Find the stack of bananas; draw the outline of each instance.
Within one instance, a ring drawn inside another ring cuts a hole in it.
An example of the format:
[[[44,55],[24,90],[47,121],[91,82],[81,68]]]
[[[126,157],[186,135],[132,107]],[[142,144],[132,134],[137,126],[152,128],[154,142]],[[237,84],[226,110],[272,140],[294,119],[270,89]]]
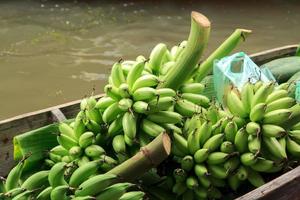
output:
[[[240,92],[235,88],[230,89],[225,99],[227,107],[226,111],[213,104],[208,109],[202,109],[203,113],[198,113],[186,119],[182,128],[182,133],[173,133],[173,139],[172,150],[173,158],[179,165],[172,173],[175,182],[173,186],[172,191],[178,196],[183,199],[204,199],[211,198],[216,199],[222,197],[222,190],[228,186],[233,190],[237,191],[239,187],[247,181],[255,187],[259,187],[265,183],[263,177],[264,173],[273,173],[281,171],[293,165],[300,155],[300,126],[299,119],[292,122],[294,116],[299,116],[299,108],[294,99],[288,96],[287,87],[287,83],[277,86],[273,83],[264,83],[259,80],[256,84],[246,83]]]
[[[111,174],[99,174],[100,169],[104,163],[103,159],[98,159],[100,160],[91,161],[82,166],[78,167],[73,164],[68,164],[64,162],[58,162],[49,170],[44,170],[36,172],[24,180],[21,178],[24,164],[23,160],[20,162],[10,171],[4,184],[5,191],[0,194],[0,199],[25,200],[29,199],[44,200],[65,200],[69,199],[78,200],[139,200],[143,199],[144,193],[139,191],[135,191],[127,192],[127,190],[133,188],[134,185],[130,183],[116,183],[117,177]]]

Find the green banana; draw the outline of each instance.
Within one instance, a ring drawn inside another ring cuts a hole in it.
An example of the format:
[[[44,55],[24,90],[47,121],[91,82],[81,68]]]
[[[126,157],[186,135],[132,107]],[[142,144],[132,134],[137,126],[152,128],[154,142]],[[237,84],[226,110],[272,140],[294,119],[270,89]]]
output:
[[[187,188],[193,190],[193,189],[198,187],[199,185],[197,178],[193,176],[189,176],[186,180],[186,184]]]
[[[159,125],[149,120],[145,119],[143,119],[141,126],[142,130],[150,136],[155,137],[159,135],[160,133],[165,132],[165,129]]]
[[[145,194],[143,192],[139,191],[130,191],[132,192],[128,192],[122,195],[119,199],[120,200],[143,200],[143,198]]]
[[[128,111],[132,106],[133,105],[133,101],[131,99],[127,98],[124,98],[120,100],[119,103],[119,108],[123,111]]]
[[[149,65],[151,69],[152,69],[154,73],[158,73],[160,69],[162,62],[162,60],[167,51],[167,46],[165,44],[161,43],[160,43],[156,45],[152,50],[149,57]]]
[[[265,182],[262,176],[257,172],[253,170],[248,168],[247,170],[248,172],[248,176],[247,178],[248,180],[253,186],[258,187],[259,187],[265,184]]]
[[[113,148],[116,153],[126,153],[126,145],[125,140],[123,135],[118,135],[114,137],[112,143]]]
[[[224,130],[225,137],[227,141],[234,142],[236,133],[238,130],[238,128],[235,122],[231,121],[232,122],[229,122],[226,126]]]
[[[266,100],[266,103],[269,104],[274,101],[279,100],[277,99],[283,98],[288,96],[288,94],[287,90],[281,89],[277,90],[274,90],[270,95],[269,94]]]
[[[119,108],[119,106],[118,102],[116,102],[112,104],[103,112],[103,120],[105,123],[109,123],[115,120],[118,116],[119,115],[123,113],[124,111]]]
[[[147,115],[147,119],[153,121],[151,122],[160,123],[165,123],[176,124],[181,122],[182,120],[182,116],[179,114],[175,112],[167,111],[160,111],[155,113]]]
[[[67,183],[64,178],[64,174],[66,169],[66,163],[62,162],[58,162],[60,163],[57,163],[51,168],[49,172],[48,179],[49,183],[53,188],[62,185],[66,185]]]
[[[262,127],[262,133],[264,136],[271,137],[277,137],[275,138],[281,137],[285,135],[286,135],[286,130],[281,127],[276,125],[270,124],[263,124]]]
[[[145,87],[154,87],[158,85],[159,81],[158,77],[154,75],[150,74],[148,75],[144,75],[138,78],[135,82],[132,87],[132,92],[135,92],[137,89]]]
[[[243,106],[247,113],[250,113],[251,107],[251,101],[254,95],[254,91],[253,89],[254,85],[250,82],[248,80],[247,84],[246,82],[242,88],[241,93],[241,100],[243,104]]]
[[[274,83],[270,83],[266,84],[264,83],[263,85],[256,90],[254,95],[251,101],[251,108],[255,108],[253,107],[259,103],[265,103],[266,100],[269,94],[273,91],[274,87]]]
[[[230,173],[235,171],[239,166],[240,165],[240,161],[238,157],[233,157],[224,162],[223,166],[226,171],[226,172]]]
[[[9,191],[15,188],[17,188],[19,183],[18,183],[22,174],[23,169],[25,160],[24,159],[19,162],[18,163],[14,168],[12,168],[8,175],[6,179],[5,184],[6,191]]]
[[[38,188],[42,186],[48,186],[48,180],[49,170],[43,170],[45,171],[40,171],[34,174],[29,177],[22,183],[21,188],[23,188],[27,190],[33,190]]]
[[[94,145],[91,145],[85,148],[84,153],[85,151],[85,155],[87,155],[89,157],[94,158],[98,158],[100,156],[105,154],[105,151],[101,146],[93,144]]]
[[[69,154],[68,150],[67,150],[63,147],[60,145],[58,145],[54,147],[50,150],[50,152],[60,156],[65,156]]]
[[[162,97],[174,97],[176,96],[176,92],[172,89],[168,88],[160,88],[155,91],[157,91],[157,95],[161,98]]]
[[[264,116],[266,112],[267,106],[265,103],[259,103],[257,104],[251,109],[249,117],[252,122],[258,122],[262,120],[263,120]]]
[[[241,181],[238,177],[237,174],[234,174],[228,177],[228,182],[229,186],[232,190],[237,191],[237,190],[240,186],[241,185]]]
[[[243,181],[247,179],[248,177],[248,173],[247,169],[243,166],[241,165],[237,170],[236,174],[239,180]]]
[[[208,192],[206,188],[200,187],[198,187],[194,189],[194,192],[196,196],[199,200],[202,199],[207,199],[208,195]]]
[[[123,130],[125,135],[129,138],[133,140],[136,136],[137,130],[137,121],[136,117],[133,113],[129,112],[126,112],[123,117],[122,122]]]
[[[180,89],[181,93],[187,93],[200,94],[204,91],[205,87],[203,84],[199,83],[186,83],[188,84],[184,84],[180,87],[179,91]]]
[[[118,100],[122,99],[122,98],[119,93],[119,89],[110,84],[106,84],[108,85],[105,85],[104,90],[105,94],[109,97],[116,101],[118,101]],[[109,108],[109,106],[113,105],[111,104],[105,109]]]
[[[207,149],[202,148],[202,149],[197,150],[194,155],[194,158],[195,162],[199,164],[204,162],[204,160],[205,162],[209,154],[209,150]]]
[[[227,170],[222,166],[220,165],[208,165],[208,170],[210,174],[216,178],[223,179],[227,178],[228,174]]]
[[[225,141],[221,144],[220,149],[220,151],[224,153],[233,153],[235,151],[235,147],[233,143],[229,141]],[[246,139],[247,141],[247,136]]]
[[[173,172],[173,177],[175,178],[176,182],[182,182],[186,181],[187,176],[187,172],[184,170],[180,168],[176,168]]]
[[[196,151],[200,149],[200,131],[198,131],[197,129],[195,130],[191,133],[188,135],[187,142],[188,149],[190,153],[190,154],[194,155]]]
[[[58,143],[63,147],[68,150],[74,146],[77,146],[78,145],[77,141],[70,137],[66,135],[62,134],[58,134],[57,139]]]
[[[173,145],[175,145],[180,151],[186,155],[189,154],[188,145],[187,140],[182,136],[177,133],[174,132],[173,135]]]
[[[140,61],[142,62],[138,62],[135,64],[133,66],[129,71],[128,73],[127,80],[126,80],[129,87],[130,92],[131,90],[133,85],[140,76],[141,76],[144,69],[145,63],[145,61]]]
[[[290,138],[288,136],[286,139],[286,143],[287,151],[292,155],[296,157],[299,157],[300,155],[300,145],[296,142]]]
[[[109,126],[108,131],[108,136],[111,137],[112,137],[119,134],[123,131],[122,122],[123,116],[121,116],[119,117],[112,122]]]
[[[224,163],[228,158],[230,158],[231,155],[227,153],[219,152],[213,152],[209,154],[207,159],[207,163],[212,165]]]
[[[217,134],[213,136],[206,141],[203,146],[204,149],[207,149],[212,152],[219,148],[222,143],[224,138],[224,134]]]
[[[172,190],[172,192],[178,196],[182,195],[183,193],[187,191],[187,187],[185,182],[176,182],[173,187]]]
[[[211,122],[207,121],[204,121],[201,125],[198,131],[197,131],[199,135],[199,140],[197,141],[200,141],[200,145],[202,145],[202,146],[208,141],[211,136],[212,132],[212,127]]]
[[[152,99],[157,96],[156,90],[154,88],[148,87],[143,87],[141,88],[140,88],[133,92],[132,96],[135,101],[148,101]]]
[[[264,159],[266,158],[258,157],[257,162],[249,167],[253,168],[252,169],[258,172],[266,172],[266,171],[271,169],[274,165],[274,162],[270,160]]]
[[[67,197],[67,193],[69,189],[70,191],[70,187],[67,185],[59,185],[61,186],[54,187],[52,190],[50,195],[51,199],[52,200],[68,200],[69,198]]]
[[[255,122],[249,122],[246,126],[246,130],[249,135],[252,135],[257,136],[261,131],[261,129],[260,124],[259,124]]]
[[[74,131],[68,124],[64,123],[60,123],[59,125],[59,129],[60,133],[69,137],[75,140],[77,140],[76,136],[75,135]]]
[[[295,104],[295,99],[290,97],[283,97],[285,98],[281,98],[277,100],[273,101],[267,105],[266,110],[266,112],[270,112],[276,110],[283,109],[287,109],[291,107]]]
[[[254,154],[250,152],[246,152],[248,153],[243,153],[240,158],[242,164],[246,166],[250,166],[255,164],[257,161],[257,155]]]
[[[104,96],[100,98],[96,104],[95,107],[96,108],[100,110],[104,110],[114,103],[115,103],[115,100],[112,98],[108,96]]]
[[[186,171],[188,171],[192,170],[192,169],[194,165],[194,161],[192,156],[188,155],[184,157],[181,161],[181,168]]]
[[[263,123],[266,124],[271,124],[280,125],[287,121],[291,115],[293,113],[288,109],[280,109],[276,110],[269,112],[264,115]]]
[[[93,132],[87,132],[83,133],[80,137],[78,142],[80,147],[83,148],[85,148],[90,145],[94,143],[95,139],[95,136]],[[75,146],[77,145],[72,145]]]
[[[82,152],[82,148],[79,146],[75,146],[69,149],[69,155],[74,157],[77,158],[81,156]]]
[[[134,102],[134,103],[132,107],[133,111],[137,113],[143,114],[147,113],[150,109],[150,107],[148,103],[141,101],[138,101]]]
[[[74,133],[77,139],[86,131],[86,128],[84,123],[82,119],[75,119],[74,126]]]
[[[119,86],[118,90],[119,94],[122,98],[128,98],[132,95],[130,93],[128,84],[124,83],[123,83]]]
[[[174,102],[174,98],[172,97],[159,97],[158,95],[158,98],[155,98],[148,102],[149,106],[149,111],[151,112],[155,112],[163,110],[167,110],[168,109],[172,106],[173,106]]]
[[[78,189],[75,191],[75,195],[78,196],[93,196],[98,194],[104,190],[104,189],[113,184],[117,177],[115,175],[111,174],[100,174],[102,175],[97,175],[90,178],[85,181],[79,185]]]
[[[183,116],[188,117],[192,117],[194,114],[202,112],[203,108],[189,101],[181,99],[180,99],[176,101],[175,108],[176,111]]]
[[[111,71],[112,83],[115,87],[119,87],[121,84],[125,82],[125,78],[122,70],[122,67],[120,62],[116,62],[113,66]]]
[[[249,135],[248,138],[248,148],[250,152],[255,154],[259,152],[260,152],[261,148],[261,138],[257,136]]]
[[[43,190],[37,195],[36,200],[51,200],[51,197],[50,196],[53,188],[50,186],[48,187]]]
[[[209,175],[207,167],[203,164],[196,164],[194,167],[194,171],[197,176],[198,177],[207,176]]]
[[[244,118],[248,116],[248,114],[240,98],[236,92],[232,89],[227,94],[227,106],[230,111],[233,115],[238,116],[242,118]]]
[[[210,101],[208,97],[205,96],[200,94],[188,93],[183,93],[181,96],[183,99],[191,102],[197,105],[201,106],[205,108],[208,108],[209,106]]]
[[[118,183],[113,185],[112,185],[108,187],[98,195],[96,196],[96,200],[119,200],[120,197],[125,194],[127,189],[133,186],[133,184],[129,183]]]

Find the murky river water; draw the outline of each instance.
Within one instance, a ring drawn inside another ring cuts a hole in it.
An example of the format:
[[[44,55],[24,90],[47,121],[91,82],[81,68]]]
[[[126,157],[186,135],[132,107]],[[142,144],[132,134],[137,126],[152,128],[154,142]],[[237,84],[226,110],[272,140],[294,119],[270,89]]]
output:
[[[241,4],[242,1],[216,1],[209,3],[202,1],[164,1],[164,3],[157,1],[130,1],[126,2],[118,1],[27,1],[10,1],[0,1],[0,120],[19,114],[44,108],[77,99],[91,93],[94,85],[97,93],[101,92],[112,64],[120,58],[127,59],[133,59],[140,54],[148,55],[153,46],[159,42],[164,42],[171,46],[186,38],[189,30],[190,20],[190,11],[195,10],[203,13],[212,21],[212,34],[206,54],[210,52],[238,27],[252,29],[253,33],[239,49],[249,53],[274,47],[300,42],[300,2],[296,0],[292,1],[276,0],[266,3],[266,1],[248,1]]]

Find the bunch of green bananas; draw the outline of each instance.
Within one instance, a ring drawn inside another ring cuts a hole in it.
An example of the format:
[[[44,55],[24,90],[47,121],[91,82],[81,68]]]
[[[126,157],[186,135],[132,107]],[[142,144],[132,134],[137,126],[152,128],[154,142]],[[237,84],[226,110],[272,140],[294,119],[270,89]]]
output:
[[[85,200],[89,199],[112,200],[128,200],[130,199],[139,200],[143,199],[144,193],[139,191],[134,191],[128,192],[126,191],[134,186],[132,183],[116,183],[117,177],[111,174],[99,174],[101,168],[105,167],[104,159],[97,160],[88,162],[81,166],[77,167],[76,165],[63,162],[58,162],[49,170],[44,170],[36,172],[23,180],[22,175],[23,162],[19,162],[10,172],[5,182],[4,187],[5,191],[0,194],[0,199],[9,200],[9,199],[16,200],[26,199],[49,200],[60,200],[64,199]]]
[[[299,106],[294,99],[288,96],[287,87],[287,83],[277,86],[273,83],[263,83],[260,81],[255,84],[246,83],[240,92],[235,88],[230,88],[225,99],[226,99],[227,110],[223,110],[218,106],[213,104],[207,109],[202,108],[202,112],[194,115],[190,118],[186,119],[182,128],[182,132],[173,132],[173,141],[172,148],[173,160],[179,164],[170,176],[173,176],[175,182],[172,189],[173,192],[183,199],[194,199],[221,198],[222,194],[220,188],[225,188],[229,186],[232,190],[236,191],[241,185],[247,181],[254,186],[258,187],[265,183],[262,173],[273,173],[281,171],[289,166],[295,160],[299,159],[300,153],[300,127],[299,118],[295,120],[295,116],[299,116]]]

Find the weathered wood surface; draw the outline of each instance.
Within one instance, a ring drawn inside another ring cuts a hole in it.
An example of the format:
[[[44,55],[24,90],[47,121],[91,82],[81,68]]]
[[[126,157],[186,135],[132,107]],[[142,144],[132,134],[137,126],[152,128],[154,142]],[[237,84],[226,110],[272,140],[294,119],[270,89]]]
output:
[[[298,167],[284,174],[279,177],[248,193],[234,200],[289,200],[300,200],[300,166],[298,166]]]
[[[13,157],[13,147],[12,140],[14,136],[52,123],[58,121],[65,119],[73,118],[79,110],[79,106],[80,100],[77,100],[64,104],[33,112],[28,113],[4,120],[0,121],[0,176],[5,176],[14,164]],[[236,199],[237,200],[244,200],[259,199],[263,200],[268,199],[291,200],[300,200],[300,166],[295,169],[277,178],[261,187],[254,190],[243,196]],[[255,63],[259,65],[263,64],[277,58],[285,57],[294,54],[297,47],[297,45],[286,46],[264,51],[250,55],[250,56]],[[101,94],[96,97],[99,98]]]
[[[0,176],[5,176],[8,171],[14,166],[13,153],[13,137],[19,134],[51,124],[51,123],[60,121],[66,118],[69,119],[74,117],[79,110],[79,105],[81,100],[78,100],[52,107],[41,110],[20,115],[15,117],[0,121]],[[96,98],[98,98],[102,95],[97,95]]]

